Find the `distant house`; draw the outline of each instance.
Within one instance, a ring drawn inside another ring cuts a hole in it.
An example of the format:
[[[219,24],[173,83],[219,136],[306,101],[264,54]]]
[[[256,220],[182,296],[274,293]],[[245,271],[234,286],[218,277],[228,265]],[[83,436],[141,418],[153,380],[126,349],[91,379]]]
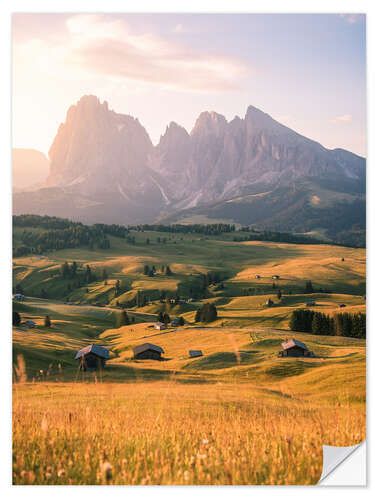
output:
[[[255,277],[256,279],[260,279],[262,277],[258,274],[256,274]]]
[[[76,353],[75,359],[79,360],[79,365],[81,370],[96,370],[104,368],[106,361],[109,357],[109,350],[104,347],[94,344],[90,344]]]
[[[35,328],[36,324],[33,320],[27,320],[22,323],[22,324],[29,328]]]
[[[172,320],[171,323],[171,327],[175,327],[179,326],[178,320]]]
[[[161,322],[157,322],[154,324],[154,328],[158,330],[164,330],[166,327],[165,323]]]
[[[203,354],[201,350],[190,350],[189,352],[189,356],[190,358],[194,358],[203,356]]]
[[[314,353],[310,351],[305,344],[295,339],[291,339],[281,343],[282,349],[283,350],[278,353],[278,357],[314,357]]]
[[[310,301],[306,303],[306,307],[310,307],[315,306],[315,301]]]
[[[343,303],[338,306],[341,308],[347,307],[346,306],[346,304]]]
[[[159,346],[149,343],[145,343],[140,345],[133,348],[134,358],[135,359],[148,359],[161,360],[161,353],[162,355],[164,353],[163,349]]]
[[[273,280],[277,280],[281,278],[280,277],[279,275],[273,275],[272,278]]]
[[[266,302],[266,306],[269,307],[270,307],[274,305],[274,301],[273,303],[272,299],[269,298]]]
[[[25,298],[23,294],[17,293],[12,296],[13,301],[14,300],[19,301],[23,301]]]

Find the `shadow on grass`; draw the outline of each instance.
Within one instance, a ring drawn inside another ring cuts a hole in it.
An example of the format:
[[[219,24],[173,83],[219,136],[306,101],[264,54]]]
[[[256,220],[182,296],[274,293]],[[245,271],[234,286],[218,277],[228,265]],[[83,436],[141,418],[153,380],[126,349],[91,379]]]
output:
[[[183,366],[183,369],[195,371],[202,370],[204,371],[221,369],[244,365],[256,364],[262,361],[262,354],[258,351],[252,350],[254,351],[238,351],[237,353],[233,352],[220,352],[209,355],[193,361]]]

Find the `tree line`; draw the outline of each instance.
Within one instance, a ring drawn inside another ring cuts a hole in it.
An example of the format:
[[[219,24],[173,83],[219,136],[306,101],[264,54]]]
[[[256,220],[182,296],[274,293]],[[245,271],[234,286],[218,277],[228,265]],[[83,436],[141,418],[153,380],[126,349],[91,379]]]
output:
[[[13,216],[13,227],[24,228],[24,230],[16,235],[20,241],[15,240],[13,251],[14,258],[29,254],[41,254],[49,251],[86,246],[93,250],[96,247],[102,249],[110,249],[110,241],[107,236],[114,236],[122,238],[126,238],[129,232],[125,226],[116,225],[96,224],[88,226],[81,223],[53,217],[30,215],[23,215],[19,216]]]
[[[316,311],[301,309],[297,309],[293,311],[289,324],[290,329],[296,331],[311,333],[318,335],[327,335],[359,338],[363,339],[366,338],[366,314],[361,312],[355,313],[339,313],[332,316]]]
[[[146,224],[134,226],[128,226],[128,230],[145,231],[152,231],[174,233],[180,233],[185,234],[192,233],[208,235],[218,235],[222,233],[228,233],[236,231],[235,225],[231,224],[221,223],[216,223],[214,224],[173,224],[169,225],[159,224]]]
[[[284,232],[272,231],[267,230],[265,231],[258,231],[252,228],[246,227],[241,227],[240,232],[249,233],[244,236],[234,236],[232,240],[236,242],[247,241],[267,241],[284,243],[303,244],[325,244],[328,242],[307,236]]]

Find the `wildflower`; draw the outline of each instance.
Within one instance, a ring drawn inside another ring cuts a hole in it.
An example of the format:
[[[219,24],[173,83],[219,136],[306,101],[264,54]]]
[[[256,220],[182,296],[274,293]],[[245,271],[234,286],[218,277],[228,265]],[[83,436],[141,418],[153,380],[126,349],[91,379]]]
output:
[[[52,470],[51,466],[49,466],[46,468],[45,477],[46,479],[50,479],[52,476]]]
[[[66,474],[66,472],[64,468],[60,468],[57,472],[58,477],[64,477]]]

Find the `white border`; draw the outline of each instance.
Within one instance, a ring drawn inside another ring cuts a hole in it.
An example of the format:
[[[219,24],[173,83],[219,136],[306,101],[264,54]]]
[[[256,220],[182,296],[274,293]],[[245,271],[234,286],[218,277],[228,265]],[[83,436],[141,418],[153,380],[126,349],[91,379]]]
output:
[[[375,15],[374,2],[370,0],[306,0],[302,2],[295,0],[265,0],[261,2],[234,0],[225,3],[211,0],[181,0],[177,3],[170,0],[140,0],[136,2],[107,0],[105,2],[97,0],[84,1],[74,0],[67,0],[63,2],[14,0],[10,3],[3,3],[0,8],[0,22],[2,77],[0,81],[1,88],[0,141],[1,160],[0,169],[1,174],[0,190],[2,241],[0,246],[2,267],[0,292],[2,308],[2,354],[0,366],[1,374],[2,400],[1,422],[0,487],[4,496],[15,498],[46,498],[52,495],[57,499],[64,498],[67,494],[76,497],[88,494],[95,497],[106,495],[112,497],[147,497],[169,499],[178,494],[181,500],[189,497],[206,498],[212,494],[219,499],[226,499],[228,495],[235,495],[240,498],[256,495],[266,498],[277,495],[279,500],[303,495],[305,499],[332,494],[332,488],[305,487],[302,493],[301,487],[255,487],[167,487],[113,487],[106,491],[90,487],[90,492],[78,487],[62,487],[11,487],[11,427],[10,423],[11,401],[10,385],[11,381],[11,344],[9,335],[11,283],[10,267],[11,259],[10,136],[10,81],[9,77],[11,64],[10,51],[10,16],[12,12],[202,12],[297,13],[301,12],[310,13],[325,12],[354,13],[367,12],[368,91],[368,194],[373,193],[375,188],[371,151],[374,146],[370,136],[373,132],[374,110],[370,110],[373,102],[371,89],[375,89],[374,66],[374,41]],[[374,275],[372,260],[374,245],[374,232],[375,196],[368,196],[368,213],[373,215],[368,220],[368,289],[367,294],[369,319],[368,330],[370,338],[374,322],[372,313],[374,300],[372,291]],[[369,477],[369,487],[363,488],[334,488],[339,490],[340,500],[358,495],[368,497],[374,488]],[[372,384],[374,374],[373,363],[368,363],[368,385]],[[372,342],[368,341],[368,360],[375,359]],[[368,405],[368,424],[372,410],[372,400]],[[370,428],[368,434],[368,445],[372,441]],[[368,454],[371,460],[371,450]]]

